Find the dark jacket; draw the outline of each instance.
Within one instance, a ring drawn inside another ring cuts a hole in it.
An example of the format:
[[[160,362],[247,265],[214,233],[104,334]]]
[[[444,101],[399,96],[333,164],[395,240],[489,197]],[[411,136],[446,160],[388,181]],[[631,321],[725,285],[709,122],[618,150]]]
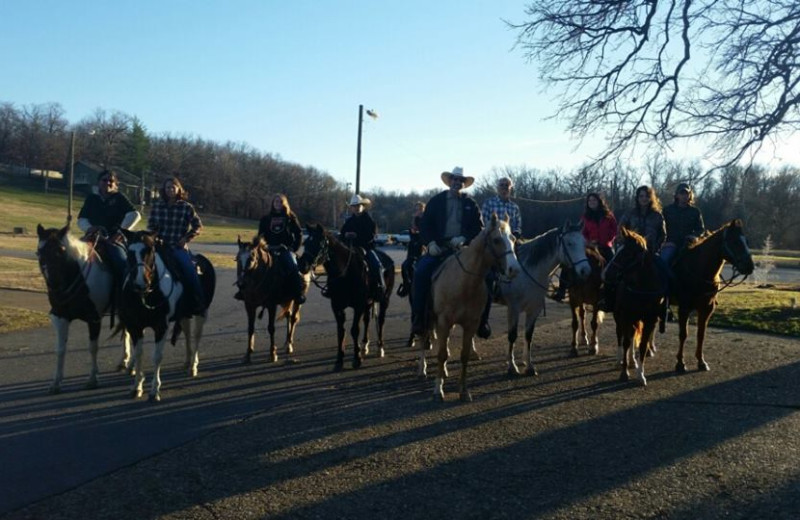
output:
[[[679,249],[685,245],[686,237],[691,236],[699,237],[705,230],[703,219],[700,211],[697,207],[689,205],[682,207],[674,203],[664,209],[664,217],[666,228],[666,241],[674,243]]]
[[[423,244],[427,244],[434,240],[443,245],[446,239],[454,238],[445,235],[447,220],[447,199],[449,191],[444,191],[431,198],[425,209],[422,219],[420,232]],[[480,210],[475,200],[461,192],[459,199],[463,209],[461,228],[461,235],[465,237],[467,245],[482,230],[484,226]]]
[[[666,236],[665,229],[664,218],[660,212],[648,210],[643,217],[636,207],[624,214],[620,220],[619,225],[635,231],[644,237],[647,243],[648,250],[654,253],[659,252]]]
[[[302,243],[303,236],[301,227],[297,217],[293,214],[279,213],[271,212],[261,218],[259,223],[258,234],[262,236],[269,246],[285,245],[289,250],[296,252]]]
[[[115,233],[119,228],[126,214],[136,209],[124,194],[116,192],[109,195],[105,200],[99,194],[91,194],[85,201],[77,218],[85,218],[94,226],[101,226],[105,228],[109,234]]]
[[[359,214],[353,214],[349,216],[343,225],[340,232],[340,239],[346,243],[365,249],[373,249],[375,246],[375,240],[377,233],[377,225],[367,211],[363,211]],[[356,235],[355,239],[348,239],[345,234],[353,231]]]

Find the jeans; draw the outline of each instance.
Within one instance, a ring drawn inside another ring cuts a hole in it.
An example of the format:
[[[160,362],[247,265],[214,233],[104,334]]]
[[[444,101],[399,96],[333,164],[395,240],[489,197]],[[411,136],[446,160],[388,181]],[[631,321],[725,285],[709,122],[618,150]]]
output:
[[[433,273],[441,263],[441,259],[426,254],[419,258],[414,271],[413,284],[414,296],[412,302],[412,318],[414,321],[423,320],[431,288],[431,280]]]
[[[192,260],[192,254],[187,249],[174,247],[172,250],[172,254],[181,272],[181,277],[184,285],[185,285],[197,306],[204,306],[204,293],[194,264]]]

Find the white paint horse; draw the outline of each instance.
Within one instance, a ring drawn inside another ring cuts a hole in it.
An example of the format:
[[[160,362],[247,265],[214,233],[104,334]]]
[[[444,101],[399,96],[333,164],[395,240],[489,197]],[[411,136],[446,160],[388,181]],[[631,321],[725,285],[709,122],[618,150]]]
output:
[[[70,321],[76,319],[85,321],[89,327],[91,363],[90,375],[86,387],[92,389],[98,387],[98,341],[101,325],[101,319],[111,305],[113,277],[110,268],[103,263],[90,245],[69,234],[69,224],[61,229],[44,229],[39,223],[37,230],[39,240],[37,251],[39,265],[47,287],[48,298],[51,306],[50,318],[57,335],[56,351],[57,357],[55,375],[48,391],[53,394],[60,393],[64,372],[64,367]],[[126,367],[130,357],[130,339],[126,333],[123,337],[124,353],[119,367]]]
[[[467,366],[473,349],[474,339],[488,295],[485,279],[492,267],[498,268],[504,277],[513,278],[520,272],[520,266],[514,253],[514,239],[507,220],[499,220],[494,213],[487,226],[465,247],[446,259],[433,275],[429,311],[432,315],[429,321],[435,332],[438,346],[438,370],[434,385],[434,400],[444,400],[444,380],[447,375],[446,363],[449,353],[448,345],[450,333],[455,325],[460,325],[463,333],[461,354],[460,397],[461,401],[472,401],[466,383]],[[419,361],[419,375],[426,376],[426,362],[425,355],[429,338],[422,338]]]
[[[533,360],[532,343],[536,321],[544,306],[546,294],[550,278],[557,267],[562,265],[572,270],[575,278],[585,280],[590,274],[590,266],[585,253],[585,240],[582,234],[582,224],[572,225],[567,221],[561,229],[554,228],[518,246],[516,254],[523,273],[508,282],[500,281],[501,295],[499,303],[507,305],[508,333],[508,356],[507,360],[509,377],[521,374],[515,360],[514,346],[518,333],[519,314],[526,313],[525,332],[525,339],[527,362],[526,375],[533,376],[537,375]]]
[[[200,341],[206,319],[206,315],[187,317],[184,312],[178,315],[181,297],[184,291],[182,283],[173,276],[155,246],[155,233],[142,231],[135,233],[124,233],[128,239],[128,254],[129,270],[123,285],[120,314],[125,327],[131,335],[134,345],[135,379],[131,393],[134,398],[142,397],[145,377],[142,362],[144,328],[153,328],[155,335],[155,347],[153,357],[154,373],[149,394],[149,401],[156,402],[161,400],[160,391],[161,384],[160,371],[169,322],[179,317],[172,340],[174,344],[179,329],[184,334],[186,347],[185,368],[191,377],[196,377],[198,370]],[[206,306],[210,305],[214,294],[215,274],[212,264],[203,255],[196,255],[197,264],[202,269],[201,282],[205,291]]]

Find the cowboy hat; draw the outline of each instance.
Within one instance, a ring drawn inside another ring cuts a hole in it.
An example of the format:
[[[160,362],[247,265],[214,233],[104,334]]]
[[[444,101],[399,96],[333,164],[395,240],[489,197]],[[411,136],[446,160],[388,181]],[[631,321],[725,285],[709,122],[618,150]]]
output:
[[[463,187],[466,188],[470,187],[474,182],[474,177],[468,176],[464,176],[462,167],[457,166],[452,169],[452,172],[446,171],[441,173],[441,179],[445,185],[450,186],[450,182],[453,177],[457,178],[461,178],[463,183]]]
[[[687,183],[681,183],[677,185],[675,192],[676,195],[681,192],[685,191],[688,193],[692,193],[692,189],[690,185]]]
[[[349,206],[366,205],[372,204],[371,203],[370,199],[369,199],[362,197],[358,194],[354,194],[349,203]]]

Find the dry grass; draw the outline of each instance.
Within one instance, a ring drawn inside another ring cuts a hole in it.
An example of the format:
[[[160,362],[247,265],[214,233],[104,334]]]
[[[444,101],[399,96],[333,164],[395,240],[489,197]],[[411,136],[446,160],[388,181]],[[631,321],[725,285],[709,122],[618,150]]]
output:
[[[48,315],[41,312],[13,307],[4,306],[0,306],[0,334],[46,326],[50,323]]]

